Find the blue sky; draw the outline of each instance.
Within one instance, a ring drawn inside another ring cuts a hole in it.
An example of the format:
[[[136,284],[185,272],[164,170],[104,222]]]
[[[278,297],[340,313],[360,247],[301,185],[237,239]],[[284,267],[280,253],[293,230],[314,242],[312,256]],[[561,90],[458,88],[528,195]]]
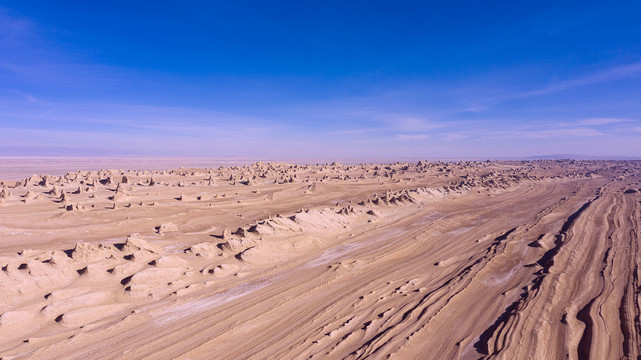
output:
[[[641,157],[641,3],[637,1],[492,1],[422,2],[344,1],[107,1],[0,1],[0,156],[130,156],[235,157],[265,159],[326,158],[471,158],[574,154]]]

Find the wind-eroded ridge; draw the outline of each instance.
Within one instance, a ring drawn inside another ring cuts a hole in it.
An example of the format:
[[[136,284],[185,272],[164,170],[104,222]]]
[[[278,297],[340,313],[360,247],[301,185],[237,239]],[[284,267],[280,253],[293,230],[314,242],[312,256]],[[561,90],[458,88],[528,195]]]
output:
[[[0,358],[11,359],[153,358],[158,359],[441,359],[445,358],[566,359],[637,359],[641,357],[639,238],[641,218],[641,162],[549,160],[508,162],[430,162],[356,165],[259,163],[241,167],[197,168],[156,171],[75,171],[62,176],[37,175],[18,181],[0,181]]]

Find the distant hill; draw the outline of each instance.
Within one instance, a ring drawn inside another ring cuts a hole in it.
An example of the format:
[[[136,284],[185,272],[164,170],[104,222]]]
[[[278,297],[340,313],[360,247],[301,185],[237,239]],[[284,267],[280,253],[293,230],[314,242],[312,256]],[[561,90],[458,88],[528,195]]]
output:
[[[548,155],[532,156],[527,157],[523,157],[523,159],[531,160],[540,159],[564,159],[587,160],[641,160],[641,156],[633,157],[635,156],[597,156],[593,155],[573,154],[552,154]]]

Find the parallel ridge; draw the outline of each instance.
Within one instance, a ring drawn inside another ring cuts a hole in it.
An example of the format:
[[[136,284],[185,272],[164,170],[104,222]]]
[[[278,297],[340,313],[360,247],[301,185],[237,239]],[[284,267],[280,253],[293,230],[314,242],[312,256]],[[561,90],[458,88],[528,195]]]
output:
[[[641,221],[640,169],[613,164],[611,168],[565,176],[512,177],[509,170],[501,176],[467,175],[445,187],[409,187],[330,206],[309,206],[298,211],[264,216],[220,231],[184,235],[204,238],[196,243],[157,244],[148,236],[132,235],[124,240],[84,243],[61,250],[27,250],[1,259],[0,280],[7,290],[1,293],[0,330],[5,341],[0,344],[1,359],[22,356],[33,358],[140,358],[227,359],[248,358],[319,359],[506,358],[571,359],[640,358],[641,343],[639,264],[639,233]],[[253,171],[286,183],[295,178],[295,169],[259,164]],[[267,178],[231,174],[225,181],[250,187]],[[397,177],[406,164],[379,168],[376,177]],[[178,225],[162,224],[157,233],[179,233],[173,239],[181,239]],[[21,181],[22,187],[42,183],[43,179],[36,177]],[[340,164],[323,168],[341,178]],[[428,168],[424,163],[406,167],[419,173]],[[205,175],[218,181],[224,174],[209,170]],[[314,193],[320,188],[312,183],[302,191]]]

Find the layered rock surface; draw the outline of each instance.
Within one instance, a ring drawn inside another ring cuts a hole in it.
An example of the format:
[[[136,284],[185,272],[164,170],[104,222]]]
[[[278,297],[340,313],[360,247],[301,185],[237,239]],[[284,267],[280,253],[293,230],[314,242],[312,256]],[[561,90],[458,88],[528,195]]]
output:
[[[641,166],[639,162],[564,161],[421,163],[343,165],[338,163],[313,165],[258,163],[241,167],[196,168],[150,171],[75,171],[62,176],[35,175],[18,181],[5,181],[0,191],[0,353],[2,358],[67,359],[106,358],[170,358],[199,359],[278,358],[286,359],[333,358],[638,358],[641,344],[639,273],[639,236],[641,216]]]

